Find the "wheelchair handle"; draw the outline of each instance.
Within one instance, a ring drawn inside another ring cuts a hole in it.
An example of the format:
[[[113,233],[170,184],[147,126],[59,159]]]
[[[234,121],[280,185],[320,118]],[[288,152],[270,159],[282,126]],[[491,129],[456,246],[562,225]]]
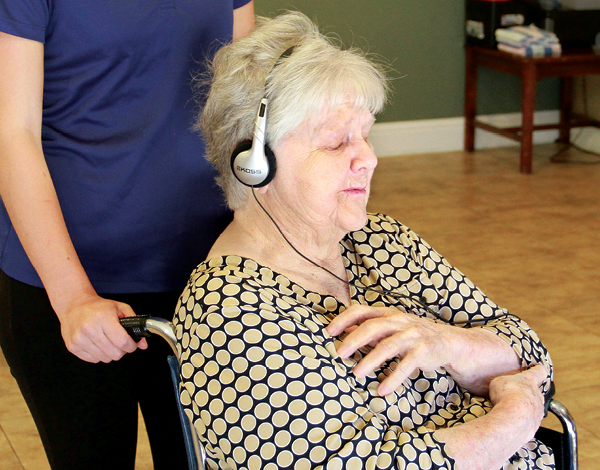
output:
[[[171,322],[162,318],[143,316],[122,317],[118,320],[135,342],[139,342],[143,337],[149,337],[153,334],[160,336],[168,342],[176,357],[178,357],[177,346],[177,341],[174,326]]]

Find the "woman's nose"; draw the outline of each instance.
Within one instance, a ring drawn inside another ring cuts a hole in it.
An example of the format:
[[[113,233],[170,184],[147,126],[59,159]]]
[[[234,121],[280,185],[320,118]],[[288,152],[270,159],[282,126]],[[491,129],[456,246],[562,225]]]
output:
[[[356,145],[351,166],[353,171],[359,171],[364,169],[369,170],[373,170],[377,165],[378,161],[377,157],[374,152],[373,148],[371,144],[368,140],[361,140],[354,145]]]

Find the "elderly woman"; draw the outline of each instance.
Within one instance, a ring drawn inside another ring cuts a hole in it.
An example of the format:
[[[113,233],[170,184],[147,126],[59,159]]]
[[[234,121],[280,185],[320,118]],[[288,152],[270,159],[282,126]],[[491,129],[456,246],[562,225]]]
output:
[[[375,117],[385,102],[386,80],[381,69],[356,50],[342,50],[319,33],[312,22],[300,13],[286,13],[274,19],[260,19],[251,35],[221,49],[214,58],[210,92],[199,124],[208,143],[208,157],[220,172],[220,183],[236,216],[194,272],[174,314],[182,359],[182,401],[207,451],[210,468],[445,469],[554,468],[551,451],[533,438],[543,416],[544,392],[549,386],[551,371],[550,358],[534,332],[523,321],[500,308],[416,234],[389,216],[366,213],[370,182],[378,161],[367,138]]]

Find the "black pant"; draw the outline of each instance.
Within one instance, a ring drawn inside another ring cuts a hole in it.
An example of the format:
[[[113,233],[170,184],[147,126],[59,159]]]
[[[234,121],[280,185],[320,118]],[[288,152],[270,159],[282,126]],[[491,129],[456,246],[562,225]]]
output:
[[[117,469],[130,470],[134,468],[137,437],[137,405],[141,407],[150,440],[155,469],[187,469],[183,437],[166,357],[172,351],[161,337],[150,337],[148,350],[138,350],[116,362],[93,364],[80,360],[66,349],[60,333],[60,325],[44,290],[16,281],[0,271],[0,343],[7,361],[34,418],[51,466],[53,470],[104,469]],[[131,305],[136,313],[171,319],[179,293],[109,295],[105,296]]]

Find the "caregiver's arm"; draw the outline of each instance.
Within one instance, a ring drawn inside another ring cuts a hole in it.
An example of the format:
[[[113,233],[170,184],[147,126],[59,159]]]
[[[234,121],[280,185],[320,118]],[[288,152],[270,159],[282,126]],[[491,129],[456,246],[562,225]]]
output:
[[[56,193],[43,153],[41,139],[44,68],[44,47],[41,43],[0,32],[0,106],[0,194],[22,245],[45,286],[52,305],[61,323],[61,331],[68,349],[83,360],[94,362],[115,360],[138,347],[119,324],[118,316],[134,315],[129,306],[101,298],[95,292],[80,262],[67,230]],[[139,347],[147,347],[144,341]]]
[[[248,35],[248,34],[254,26],[255,22],[254,9],[254,1],[252,0],[245,5],[234,10],[233,15],[233,40],[235,40]]]

